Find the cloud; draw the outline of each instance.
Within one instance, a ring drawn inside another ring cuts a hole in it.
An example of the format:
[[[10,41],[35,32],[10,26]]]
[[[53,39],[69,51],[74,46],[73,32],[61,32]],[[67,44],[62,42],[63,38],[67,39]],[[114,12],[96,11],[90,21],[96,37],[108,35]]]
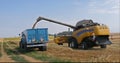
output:
[[[120,7],[119,8],[120,4],[120,1],[118,0],[90,0],[88,7],[89,5],[89,13],[94,13],[107,14],[119,14],[120,10],[119,11]]]

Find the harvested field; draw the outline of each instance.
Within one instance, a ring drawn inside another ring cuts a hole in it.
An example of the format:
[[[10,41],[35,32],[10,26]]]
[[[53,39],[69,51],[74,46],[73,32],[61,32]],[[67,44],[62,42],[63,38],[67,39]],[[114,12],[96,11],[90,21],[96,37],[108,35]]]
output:
[[[111,37],[110,37],[113,44],[109,45],[108,45],[106,49],[102,49],[99,47],[95,47],[91,49],[87,50],[75,49],[69,48],[67,45],[67,43],[64,44],[59,46],[60,45],[55,44],[54,41],[51,40],[48,44],[47,51],[41,52],[43,51],[38,51],[40,50],[36,49],[29,51],[23,51],[19,49],[19,38],[14,39],[16,38],[13,39],[15,40],[11,39],[13,40],[9,39],[4,39],[5,42],[11,46],[9,47],[13,47],[9,49],[13,51],[18,51],[14,53],[11,54],[13,54],[17,53],[19,57],[23,57],[26,62],[33,62],[31,61],[38,62],[120,62],[120,35],[118,34],[113,34],[111,39]],[[7,48],[10,46],[7,46],[3,48]],[[9,56],[10,56],[12,55],[6,54]],[[4,51],[7,53],[6,50]],[[11,57],[10,57],[11,59],[13,58]],[[15,59],[14,61],[16,62]]]
[[[120,39],[116,39],[118,40],[112,40],[113,44],[111,45],[107,45],[109,46],[105,49],[101,49],[100,47],[96,47],[89,50],[84,50],[76,49],[72,49],[68,47],[67,48],[67,44],[62,45],[64,46],[59,46],[53,43],[49,43],[48,50],[47,54],[52,55],[57,57],[61,57],[62,58],[71,60],[77,62],[120,62]]]
[[[14,48],[18,47],[18,42],[12,41],[6,41],[5,38],[3,42],[0,42],[0,44],[2,48],[1,49],[3,50],[0,51],[2,55],[0,59],[0,62],[42,62],[33,58],[20,53],[21,52],[19,52]]]
[[[0,58],[2,56],[1,52],[0,53]],[[0,46],[0,51],[1,51],[1,45]],[[1,41],[0,43],[1,44]]]

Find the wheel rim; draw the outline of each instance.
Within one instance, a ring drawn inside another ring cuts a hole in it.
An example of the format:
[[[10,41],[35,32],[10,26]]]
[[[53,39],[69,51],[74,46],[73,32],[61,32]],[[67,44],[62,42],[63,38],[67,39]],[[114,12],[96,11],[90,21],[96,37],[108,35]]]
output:
[[[74,47],[74,42],[71,42],[70,45],[71,48]]]
[[[83,50],[85,47],[83,43],[82,46]]]
[[[71,48],[71,44],[70,42],[70,46]]]
[[[74,42],[73,43],[72,41],[71,46],[74,47]]]
[[[86,43],[84,42],[81,44],[81,48],[84,49],[86,48]]]

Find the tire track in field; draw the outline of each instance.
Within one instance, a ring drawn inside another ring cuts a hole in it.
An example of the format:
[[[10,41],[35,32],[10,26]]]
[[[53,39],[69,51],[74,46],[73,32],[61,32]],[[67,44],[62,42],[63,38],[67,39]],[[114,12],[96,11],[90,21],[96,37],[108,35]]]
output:
[[[2,57],[0,58],[0,62],[16,62],[10,58],[5,51],[3,46],[4,44],[3,45],[4,39],[0,39],[1,43],[1,51]]]
[[[14,50],[14,48],[7,43],[6,44],[10,49],[14,51],[21,56],[26,60],[29,62],[43,62],[39,60],[37,60],[29,56],[22,54],[16,50]]]

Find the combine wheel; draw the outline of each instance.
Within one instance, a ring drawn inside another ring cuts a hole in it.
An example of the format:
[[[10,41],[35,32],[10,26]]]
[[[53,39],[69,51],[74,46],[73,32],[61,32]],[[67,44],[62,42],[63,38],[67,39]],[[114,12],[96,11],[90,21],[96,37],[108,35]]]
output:
[[[74,48],[78,48],[78,45],[76,39],[71,39],[69,43],[68,44],[69,47]]]
[[[81,49],[87,50],[88,48],[88,46],[86,42],[83,42],[81,45]]]
[[[106,48],[108,46],[104,45],[100,45],[101,48]]]

